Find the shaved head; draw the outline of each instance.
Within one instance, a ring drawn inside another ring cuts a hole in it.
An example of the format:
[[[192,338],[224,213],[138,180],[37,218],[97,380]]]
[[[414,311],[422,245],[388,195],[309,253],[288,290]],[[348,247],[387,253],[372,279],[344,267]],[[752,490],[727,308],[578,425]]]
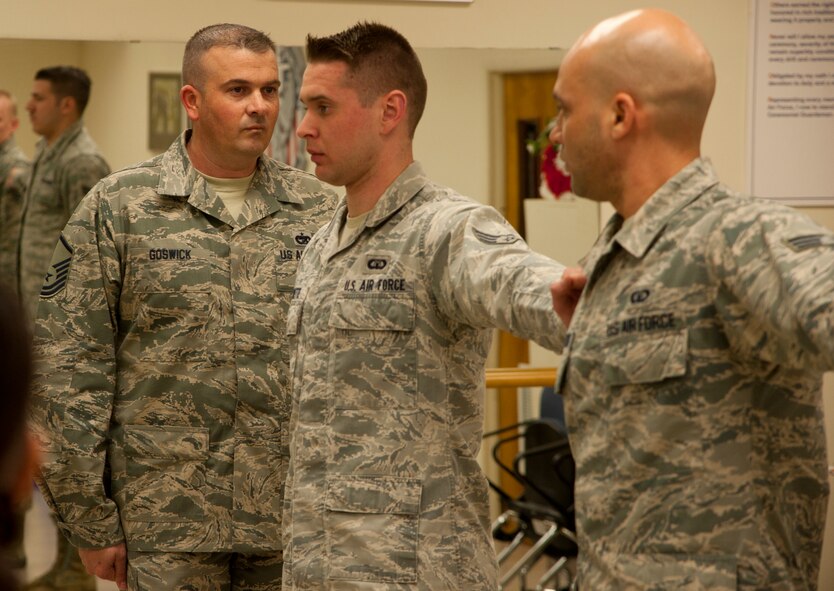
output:
[[[655,131],[672,141],[699,142],[715,87],[715,73],[712,59],[702,42],[685,22],[669,12],[656,9],[647,9],[629,12],[603,21],[585,33],[569,51],[565,59],[577,69],[581,68],[581,77],[600,100],[606,100],[621,91],[632,96],[649,114]]]

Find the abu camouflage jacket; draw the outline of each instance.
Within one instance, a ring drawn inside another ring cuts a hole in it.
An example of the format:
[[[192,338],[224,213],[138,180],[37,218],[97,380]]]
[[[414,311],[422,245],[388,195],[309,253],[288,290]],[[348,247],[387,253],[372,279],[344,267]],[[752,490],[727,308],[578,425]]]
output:
[[[44,139],[39,140],[21,213],[20,231],[17,255],[18,286],[22,303],[30,322],[34,322],[38,303],[38,295],[58,236],[81,200],[97,182],[110,173],[110,168],[81,121],[77,121],[64,131],[62,135],[51,145],[47,145]]]
[[[289,383],[285,323],[299,258],[314,232],[331,216],[334,198],[313,176],[261,157],[239,221],[231,219],[220,198],[207,192],[205,180],[190,166],[183,136],[164,154],[102,180],[84,200],[61,235],[42,292],[35,347],[42,360],[34,394],[34,427],[44,446],[43,480],[45,497],[58,515],[59,525],[77,546],[105,547],[127,540],[129,550],[173,552],[271,552],[281,548],[281,509],[288,443]]]
[[[737,195],[719,183],[710,163],[699,158],[659,189],[632,218],[613,217],[583,264],[589,279],[572,321],[560,379],[577,470],[575,494],[580,551],[580,589],[810,590],[816,589],[828,495],[828,478],[821,401],[821,374],[834,368],[834,235],[789,208]]]
[[[431,182],[415,162],[386,190],[355,237],[339,249],[339,231],[347,212],[343,204],[330,224],[318,233],[302,259],[287,328],[294,354],[291,465],[288,483],[284,589],[485,590],[497,587],[497,567],[490,533],[486,481],[477,461],[483,425],[485,363],[494,326],[560,349],[565,333],[552,308],[549,284],[561,276],[563,266],[532,251],[499,213]]]
[[[17,292],[18,273],[17,269],[18,245],[20,234],[20,227],[21,215],[30,169],[30,164],[21,149],[15,145],[14,139],[11,138],[0,144],[0,282]]]

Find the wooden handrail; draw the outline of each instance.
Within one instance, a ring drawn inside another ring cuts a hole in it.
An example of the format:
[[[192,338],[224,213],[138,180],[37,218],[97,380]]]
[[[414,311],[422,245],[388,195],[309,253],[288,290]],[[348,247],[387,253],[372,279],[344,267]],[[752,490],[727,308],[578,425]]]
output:
[[[523,387],[540,387],[553,386],[555,382],[557,373],[557,369],[552,367],[546,368],[486,368],[486,388]]]

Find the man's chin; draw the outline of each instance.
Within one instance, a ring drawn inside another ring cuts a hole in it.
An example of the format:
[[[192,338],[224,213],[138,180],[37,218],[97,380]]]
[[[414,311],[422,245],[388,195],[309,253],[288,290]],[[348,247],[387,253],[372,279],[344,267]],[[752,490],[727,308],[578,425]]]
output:
[[[321,164],[315,164],[314,173],[317,178],[322,181],[331,185],[336,186],[341,186],[338,179],[335,176],[325,165]]]
[[[248,142],[244,145],[240,147],[240,152],[242,153],[256,158],[265,152],[269,147],[269,141],[264,142],[260,141],[258,142]]]

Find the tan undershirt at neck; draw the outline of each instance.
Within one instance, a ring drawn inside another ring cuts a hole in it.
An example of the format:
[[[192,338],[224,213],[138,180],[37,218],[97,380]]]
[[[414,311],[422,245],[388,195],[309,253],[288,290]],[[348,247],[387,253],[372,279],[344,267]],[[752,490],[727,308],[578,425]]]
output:
[[[355,217],[347,217],[344,225],[341,229],[339,235],[339,248],[343,247],[346,243],[350,241],[363,226],[366,219],[372,210]]]
[[[248,189],[255,172],[246,177],[236,178],[221,178],[213,177],[200,173],[205,179],[210,188],[223,202],[233,219],[237,220],[242,211]]]

